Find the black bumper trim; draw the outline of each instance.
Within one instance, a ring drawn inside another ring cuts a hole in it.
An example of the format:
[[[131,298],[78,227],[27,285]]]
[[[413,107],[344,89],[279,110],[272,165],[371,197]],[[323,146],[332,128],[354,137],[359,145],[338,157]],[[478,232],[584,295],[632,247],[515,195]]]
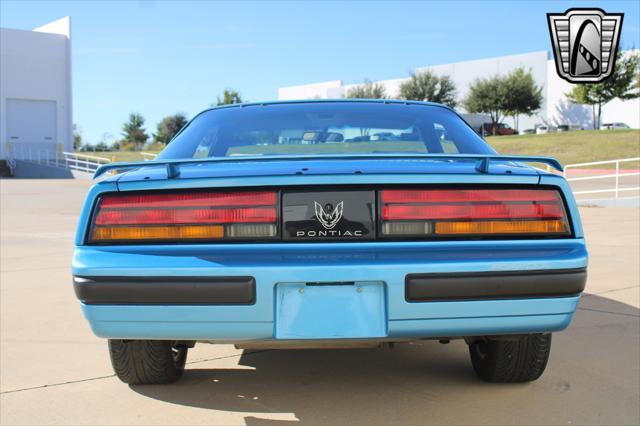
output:
[[[75,293],[78,299],[86,304],[141,305],[250,305],[255,303],[256,293],[256,287],[255,278],[247,276],[236,277],[94,277],[74,276],[73,280]]]
[[[410,302],[457,300],[521,298],[554,297],[570,296],[578,294],[584,290],[588,273],[584,267],[579,269],[568,269],[521,271],[466,273],[434,274],[408,274],[405,279],[405,300]]]

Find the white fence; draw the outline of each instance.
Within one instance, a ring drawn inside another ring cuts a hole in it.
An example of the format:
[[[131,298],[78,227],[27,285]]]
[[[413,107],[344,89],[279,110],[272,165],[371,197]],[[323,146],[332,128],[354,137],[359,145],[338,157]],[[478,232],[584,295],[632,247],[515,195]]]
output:
[[[107,158],[89,155],[73,153],[69,152],[63,152],[62,155],[63,155],[66,167],[70,169],[92,173],[96,171],[96,169],[102,165],[107,164],[111,162],[111,160]]]
[[[568,182],[596,181],[604,179],[614,179],[614,183],[613,187],[609,187],[602,189],[591,189],[574,191],[574,195],[615,193],[615,198],[619,198],[621,192],[640,191],[640,186],[627,186],[621,187],[620,179],[635,176],[640,176],[640,172],[635,171],[621,172],[620,163],[640,162],[640,157],[633,158],[620,159],[605,161],[572,164],[564,166],[564,175]],[[608,165],[606,164],[610,164],[614,166],[614,173],[599,174],[591,176],[573,177],[568,177],[568,171],[578,169],[584,167]]]
[[[144,152],[140,152],[140,153],[145,161],[149,161],[154,160],[157,156],[159,154]]]
[[[41,149],[31,146],[12,146],[8,156],[10,167],[15,168],[15,160],[27,161],[43,165],[85,172],[92,173],[100,166],[111,162],[112,161],[108,158],[70,152],[61,152],[54,150]]]

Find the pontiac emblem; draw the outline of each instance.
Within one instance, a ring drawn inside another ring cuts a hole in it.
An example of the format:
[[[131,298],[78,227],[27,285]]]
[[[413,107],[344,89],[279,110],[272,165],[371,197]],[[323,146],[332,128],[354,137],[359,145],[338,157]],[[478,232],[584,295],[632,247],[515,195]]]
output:
[[[335,208],[330,204],[328,204],[324,207],[317,202],[314,201],[315,215],[318,220],[322,226],[326,229],[333,229],[341,219],[343,215],[343,201],[341,201],[337,204]]]

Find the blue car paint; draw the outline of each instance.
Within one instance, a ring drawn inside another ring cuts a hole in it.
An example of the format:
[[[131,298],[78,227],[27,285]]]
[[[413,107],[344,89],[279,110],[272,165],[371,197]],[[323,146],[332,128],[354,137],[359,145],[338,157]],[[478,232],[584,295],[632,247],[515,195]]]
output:
[[[561,331],[569,325],[579,301],[579,296],[560,298],[488,301],[431,302],[423,303],[429,312],[428,318],[388,320],[386,337],[379,337],[377,333],[371,333],[371,325],[343,329],[342,335],[333,334],[332,338],[346,338],[411,339],[426,337],[455,337],[529,333]],[[231,315],[226,306],[129,306],[83,305],[82,309],[94,333],[99,337],[125,339],[194,340],[203,340],[217,342],[238,342],[256,340],[271,340],[277,337],[274,332],[274,320],[269,321],[245,320],[254,313],[246,307],[236,315]],[[335,322],[344,319],[340,313],[336,313]],[[289,339],[291,335],[285,333],[284,338]],[[329,295],[335,289],[328,288]],[[318,334],[313,338],[322,338]],[[304,340],[313,340],[306,336]]]
[[[253,275],[257,284],[256,303],[248,306],[179,306],[81,305],[95,335],[108,338],[204,340],[226,342],[279,339],[354,338],[395,339],[430,337],[446,337],[559,331],[568,326],[579,301],[579,296],[529,299],[446,301],[410,303],[404,299],[404,278],[409,273],[438,273],[541,270],[583,268],[587,266],[587,252],[576,204],[568,185],[562,177],[524,166],[492,163],[488,174],[479,174],[472,162],[359,160],[347,162],[319,159],[293,165],[285,161],[266,163],[253,169],[250,164],[206,164],[181,166],[180,178],[167,179],[165,167],[148,167],[105,179],[93,186],[88,195],[79,222],[72,265],[74,276],[216,276]],[[559,188],[565,199],[575,238],[529,240],[338,243],[234,244],[99,246],[83,245],[96,197],[104,192],[179,189],[360,184],[466,184],[506,184],[549,185]],[[327,311],[326,300],[344,298],[346,286],[322,287],[322,302],[287,303],[283,311],[276,308],[285,289],[301,289],[306,282],[347,282],[383,289],[366,300],[361,307],[353,310],[335,309],[330,324],[318,324],[301,329],[295,324],[308,323],[315,313]],[[374,305],[385,305],[376,316],[371,313]],[[334,325],[341,322],[351,325],[342,329]],[[295,174],[303,167],[309,169],[305,174]]]

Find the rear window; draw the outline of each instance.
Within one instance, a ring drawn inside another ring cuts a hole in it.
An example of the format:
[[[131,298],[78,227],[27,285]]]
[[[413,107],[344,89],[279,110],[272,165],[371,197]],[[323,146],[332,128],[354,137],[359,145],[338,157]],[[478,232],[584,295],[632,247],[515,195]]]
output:
[[[311,102],[256,105],[215,109],[200,114],[164,149],[158,158],[165,159],[247,156],[266,156],[398,153],[475,154],[490,154],[495,152],[456,114],[446,108],[440,106],[365,102]]]

